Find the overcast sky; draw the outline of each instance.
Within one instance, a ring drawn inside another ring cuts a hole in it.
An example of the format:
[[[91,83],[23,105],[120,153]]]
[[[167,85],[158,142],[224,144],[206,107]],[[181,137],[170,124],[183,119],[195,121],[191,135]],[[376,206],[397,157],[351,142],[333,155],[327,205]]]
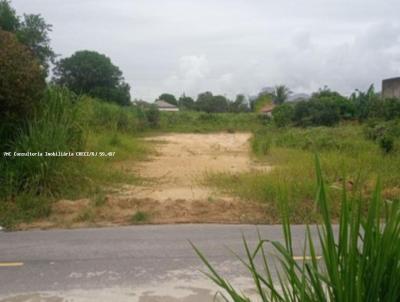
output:
[[[83,49],[95,50],[108,56],[121,68],[127,81],[132,87],[132,97],[152,101],[163,92],[170,92],[179,95],[183,93],[193,96],[207,90],[230,97],[239,93],[254,95],[263,87],[285,84],[296,92],[310,92],[326,85],[345,94],[349,94],[355,89],[365,89],[373,82],[380,91],[382,78],[400,76],[400,0],[195,0],[14,0],[13,4],[19,13],[41,13],[53,26],[52,45],[56,52],[63,57]]]

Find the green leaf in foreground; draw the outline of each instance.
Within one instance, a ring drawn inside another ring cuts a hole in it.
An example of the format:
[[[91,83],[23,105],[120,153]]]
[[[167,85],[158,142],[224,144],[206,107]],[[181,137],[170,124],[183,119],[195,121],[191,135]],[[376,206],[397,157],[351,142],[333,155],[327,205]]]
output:
[[[257,290],[257,301],[338,301],[342,302],[373,301],[400,301],[400,215],[399,202],[384,202],[381,198],[381,185],[378,179],[374,194],[364,205],[361,199],[349,199],[343,186],[342,202],[339,225],[335,226],[330,215],[330,210],[319,160],[316,157],[317,187],[316,202],[321,213],[322,223],[314,228],[306,227],[305,240],[302,261],[294,258],[292,240],[291,227],[288,216],[287,202],[283,202],[282,217],[283,224],[284,246],[279,242],[271,242],[271,246],[259,236],[259,243],[252,251],[244,237],[244,245],[246,258],[240,259],[249,271],[254,281],[254,286]],[[223,301],[252,301],[236,289],[216,271],[204,255],[191,243],[195,251],[210,272],[205,274],[220,287],[223,292]],[[273,266],[267,256],[267,249],[273,249],[279,260],[277,266]],[[312,234],[313,229],[317,234],[317,240],[313,239]],[[368,210],[364,212],[366,204]]]

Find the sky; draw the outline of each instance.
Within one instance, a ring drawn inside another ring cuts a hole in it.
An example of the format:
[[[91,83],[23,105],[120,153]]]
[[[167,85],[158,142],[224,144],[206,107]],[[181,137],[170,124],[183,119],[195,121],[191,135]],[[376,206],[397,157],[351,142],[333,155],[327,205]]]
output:
[[[12,2],[18,13],[40,13],[54,27],[51,36],[53,48],[60,57],[69,56],[79,49],[95,50],[110,57],[114,64],[120,67],[126,80],[131,86],[131,97],[153,102],[164,91],[178,96],[183,93],[194,97],[207,90],[233,98],[236,94],[255,95],[263,88],[284,84],[296,93],[309,93],[325,86],[348,95],[356,89],[366,90],[371,83],[380,91],[382,79],[400,75],[400,1],[395,0],[167,0],[13,0]]]

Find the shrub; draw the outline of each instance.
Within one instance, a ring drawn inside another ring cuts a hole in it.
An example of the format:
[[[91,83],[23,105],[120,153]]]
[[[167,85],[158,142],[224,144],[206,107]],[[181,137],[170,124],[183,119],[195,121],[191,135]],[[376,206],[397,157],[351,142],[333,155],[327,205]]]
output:
[[[400,118],[400,100],[398,99],[393,98],[389,99],[386,99],[382,101],[381,108],[383,112],[382,114],[385,120],[392,120],[398,118]]]
[[[42,71],[37,61],[28,48],[19,43],[14,35],[0,30],[0,119],[3,125],[7,122],[11,124],[26,118],[31,117],[36,106],[42,97],[45,87],[45,82]]]
[[[301,101],[295,104],[293,119],[298,126],[334,126],[342,119],[352,119],[355,115],[355,106],[352,102],[338,93],[325,89],[320,91],[317,93],[313,94],[312,98],[308,101]]]
[[[378,111],[379,107],[379,97],[375,90],[373,85],[371,85],[366,92],[363,92],[358,90],[351,95],[350,100],[354,105],[355,109],[355,117],[357,117],[359,121],[362,121],[375,116]]]
[[[160,112],[156,106],[157,105],[152,105],[146,112],[146,116],[148,123],[151,128],[158,128],[160,125]]]
[[[139,224],[147,222],[149,220],[150,216],[147,212],[139,211],[137,211],[131,218],[131,223],[134,224]]]
[[[288,104],[283,104],[279,106],[278,106],[273,109],[272,114],[273,120],[278,127],[282,127],[290,125],[292,121],[294,115],[294,111],[293,106],[292,106]]]
[[[379,146],[384,153],[390,153],[394,148],[396,139],[400,138],[400,122],[398,121],[379,122],[375,120],[369,122],[364,128],[364,133],[367,139],[375,141]]]
[[[391,136],[387,135],[384,135],[383,137],[379,139],[379,145],[381,149],[382,149],[385,154],[389,153],[393,150],[394,144],[394,140]]]

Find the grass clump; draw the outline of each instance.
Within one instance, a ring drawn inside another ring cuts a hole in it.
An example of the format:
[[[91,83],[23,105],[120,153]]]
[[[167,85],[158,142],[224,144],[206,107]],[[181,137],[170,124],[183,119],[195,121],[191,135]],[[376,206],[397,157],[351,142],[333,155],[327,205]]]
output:
[[[133,224],[140,224],[148,222],[150,220],[150,216],[149,213],[141,211],[137,211],[131,218],[130,222]]]
[[[245,238],[243,242],[246,255],[245,259],[240,258],[252,277],[257,291],[258,301],[283,301],[287,302],[298,301],[375,301],[395,302],[400,300],[400,235],[400,202],[383,201],[381,197],[381,185],[379,180],[369,202],[365,202],[361,199],[355,199],[348,196],[343,185],[338,231],[335,231],[334,224],[330,211],[331,204],[326,193],[326,185],[321,172],[319,161],[317,160],[316,172],[317,176],[317,192],[315,201],[320,211],[322,222],[316,229],[318,240],[313,240],[311,228],[307,225],[303,254],[304,260],[298,262],[294,257],[294,250],[291,231],[291,226],[288,214],[289,208],[286,199],[282,200],[282,212],[284,243],[276,242],[270,242],[261,238],[255,248],[251,250]],[[252,301],[235,288],[216,271],[204,255],[197,248],[193,246],[199,257],[209,269],[208,277],[221,288],[224,301],[247,302]],[[267,256],[271,249],[276,253],[279,260],[275,271],[271,259]],[[317,254],[320,249],[321,257]]]
[[[83,210],[82,210],[76,218],[76,222],[93,222],[95,218],[95,213],[92,208],[87,208]]]
[[[107,201],[107,197],[104,191],[98,187],[94,190],[93,197],[92,199],[95,207],[101,207],[105,205]]]

